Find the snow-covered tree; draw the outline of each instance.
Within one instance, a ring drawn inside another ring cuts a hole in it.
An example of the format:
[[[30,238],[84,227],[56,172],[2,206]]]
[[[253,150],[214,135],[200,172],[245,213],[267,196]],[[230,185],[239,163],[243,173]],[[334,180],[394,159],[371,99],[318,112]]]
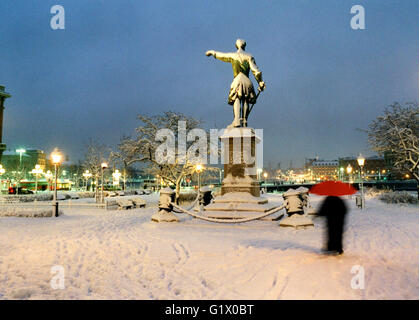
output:
[[[169,111],[159,115],[151,116],[137,115],[142,124],[136,128],[136,135],[134,138],[130,137],[124,137],[118,147],[117,153],[125,162],[127,166],[136,162],[148,163],[147,171],[155,176],[161,177],[165,183],[169,183],[175,185],[176,191],[176,202],[179,197],[182,180],[187,176],[195,172],[196,163],[192,161],[189,153],[184,154],[179,147],[183,143],[184,139],[179,139],[179,132],[190,132],[194,129],[198,129],[203,122],[192,117],[179,113]],[[158,158],[159,149],[162,145],[162,140],[157,139],[163,128],[173,133],[173,142],[176,146],[172,155],[172,161],[162,163]],[[196,141],[188,141],[184,146],[186,150]],[[178,128],[183,123],[184,127]]]
[[[101,176],[101,162],[107,162],[108,158],[108,150],[106,146],[97,144],[95,141],[91,140],[87,146],[87,150],[84,159],[82,163],[84,168],[90,172],[95,181],[95,194],[96,202],[98,199],[98,186],[99,180]]]
[[[130,141],[133,141],[131,137],[127,136],[123,136],[120,141],[117,147],[117,150],[111,150],[110,155],[110,162],[118,163],[122,166],[123,190],[127,189],[126,188],[126,184],[127,176],[129,169],[130,165],[134,163],[139,161],[137,153],[133,150],[131,144],[130,146]]]
[[[396,102],[386,108],[383,115],[380,116],[369,125],[368,133],[369,141],[375,151],[381,154],[387,153],[391,155],[395,161],[394,165],[402,171],[407,172],[418,181],[418,198],[419,196],[419,108],[417,102],[407,103],[404,106]]]

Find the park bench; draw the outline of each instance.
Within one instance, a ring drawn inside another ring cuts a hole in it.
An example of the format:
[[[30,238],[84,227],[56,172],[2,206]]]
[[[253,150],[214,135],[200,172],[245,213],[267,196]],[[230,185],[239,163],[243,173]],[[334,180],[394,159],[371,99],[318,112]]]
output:
[[[130,209],[134,207],[134,204],[132,200],[128,199],[119,199],[116,201],[119,207],[118,209],[121,210],[125,210]]]
[[[130,199],[134,204],[136,208],[145,208],[146,204],[146,201],[143,199],[139,197],[135,197]]]
[[[119,208],[119,206],[116,200],[114,199],[105,199],[105,206],[106,210],[115,210]]]

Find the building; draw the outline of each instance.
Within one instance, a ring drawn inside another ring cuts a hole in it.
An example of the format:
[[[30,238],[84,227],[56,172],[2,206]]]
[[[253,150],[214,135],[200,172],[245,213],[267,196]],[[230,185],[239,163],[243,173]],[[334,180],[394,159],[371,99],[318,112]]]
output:
[[[388,177],[393,170],[392,164],[383,157],[375,156],[365,157],[365,162],[363,168],[363,175],[366,180],[381,180]],[[348,177],[347,168],[349,164],[352,168],[352,174],[354,179],[359,176],[360,172],[360,168],[356,157],[346,157],[342,158],[339,158],[339,167],[342,173],[342,178],[345,180],[349,180],[349,178],[344,179],[346,175]]]
[[[338,178],[339,160],[320,160],[316,157],[315,159],[306,159],[305,168],[306,172],[308,173],[311,180],[321,181],[328,180],[337,180]]]
[[[15,171],[19,171],[27,173],[33,170],[36,164],[40,165],[42,170],[45,170],[47,162],[45,153],[41,150],[33,149],[28,149],[21,153],[14,151],[7,151],[3,153],[2,160],[2,164],[6,171],[6,174]]]

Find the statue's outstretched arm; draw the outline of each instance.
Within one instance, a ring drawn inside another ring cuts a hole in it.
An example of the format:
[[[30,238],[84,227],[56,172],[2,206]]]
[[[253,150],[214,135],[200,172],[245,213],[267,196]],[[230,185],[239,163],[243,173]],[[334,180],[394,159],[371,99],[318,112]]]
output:
[[[253,57],[251,57],[249,63],[250,68],[257,81],[259,85],[260,90],[262,90],[262,92],[265,88],[265,84],[262,77],[262,73],[258,67]]]
[[[208,56],[212,56],[211,55],[215,58],[219,60],[225,62],[229,62],[230,64],[233,60],[232,54],[230,53],[225,53],[212,50],[210,50],[206,52],[207,57]]]

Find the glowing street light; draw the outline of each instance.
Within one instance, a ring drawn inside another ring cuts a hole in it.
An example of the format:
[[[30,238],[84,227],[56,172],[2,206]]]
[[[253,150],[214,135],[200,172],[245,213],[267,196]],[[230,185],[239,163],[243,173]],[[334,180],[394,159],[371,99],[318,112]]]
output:
[[[357,159],[358,164],[361,168],[361,170],[364,165],[365,163],[365,158],[360,154]]]
[[[47,181],[48,187],[47,185],[48,189],[50,189],[50,180],[52,179],[53,175],[51,171],[49,170],[45,173],[45,177]]]
[[[37,194],[38,186],[38,176],[42,174],[43,174],[43,170],[39,164],[36,164],[34,169],[30,172],[34,175],[35,175],[35,194]]]
[[[107,167],[108,169],[108,164],[106,162],[102,162],[101,165],[101,203],[104,203],[104,171]]]
[[[58,217],[58,210],[57,191],[57,180],[58,172],[57,168],[60,164],[62,160],[62,154],[56,149],[52,152],[51,156],[51,160],[54,165],[55,171],[54,193],[53,200],[53,204],[55,212],[55,217]]]
[[[195,168],[195,170],[198,174],[198,197],[200,194],[200,190],[201,184],[200,175],[203,170],[204,170],[204,166],[201,164],[197,164]]]
[[[83,176],[86,180],[86,190],[87,192],[88,185],[88,181],[92,176],[92,174],[88,171],[90,170],[87,170],[82,174]]]
[[[347,167],[346,166],[346,171],[348,175],[348,179],[350,183],[352,179],[352,173],[353,169],[351,165],[349,163]]]
[[[360,172],[361,186],[361,209],[364,209],[365,205],[364,193],[363,182],[363,167],[365,163],[365,158],[360,154],[357,159],[358,164],[360,168]]]
[[[113,185],[115,186],[119,186],[121,174],[117,168],[112,174],[113,180]]]

